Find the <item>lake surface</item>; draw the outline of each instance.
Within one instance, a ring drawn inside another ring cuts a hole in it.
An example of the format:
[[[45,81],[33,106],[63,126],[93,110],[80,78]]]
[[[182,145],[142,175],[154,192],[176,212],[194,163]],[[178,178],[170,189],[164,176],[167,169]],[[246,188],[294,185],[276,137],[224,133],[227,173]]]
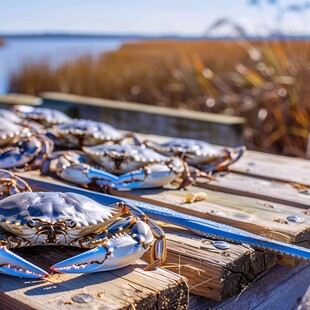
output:
[[[26,63],[28,64],[46,60],[53,66],[58,66],[66,61],[75,59],[85,55],[91,55],[95,57],[104,52],[117,49],[126,41],[125,39],[80,37],[78,38],[71,37],[59,38],[29,37],[19,38],[9,38],[5,39],[5,45],[0,47],[0,94],[4,94],[8,91],[10,75],[14,72],[18,72],[21,67]]]

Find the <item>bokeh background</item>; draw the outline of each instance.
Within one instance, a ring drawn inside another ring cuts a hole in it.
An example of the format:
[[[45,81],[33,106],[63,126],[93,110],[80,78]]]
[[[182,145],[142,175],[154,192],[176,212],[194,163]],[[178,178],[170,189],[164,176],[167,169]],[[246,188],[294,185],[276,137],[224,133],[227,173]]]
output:
[[[310,104],[309,100],[310,62],[309,30],[310,26],[310,1],[272,0],[241,0],[237,1],[223,0],[186,0],[154,1],[128,0],[111,1],[91,0],[57,0],[53,1],[37,0],[28,1],[4,0],[0,2],[0,94],[11,92],[38,95],[46,90],[142,103],[153,105],[241,116],[246,118],[245,139],[248,148],[286,155],[310,158]]]

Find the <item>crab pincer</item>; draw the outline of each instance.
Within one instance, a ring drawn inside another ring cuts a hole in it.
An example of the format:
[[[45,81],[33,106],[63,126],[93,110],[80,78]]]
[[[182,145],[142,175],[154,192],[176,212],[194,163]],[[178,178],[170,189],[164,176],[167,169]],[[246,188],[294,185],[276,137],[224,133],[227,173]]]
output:
[[[150,270],[161,265],[166,257],[166,244],[165,235],[163,231],[156,223],[145,216],[142,219],[131,216],[131,217],[119,220],[113,224],[105,231],[93,239],[92,244],[100,244],[95,248],[58,263],[50,267],[53,271],[67,273],[87,273],[98,272],[116,269],[124,267],[137,260],[152,247],[151,264],[144,269]],[[121,231],[130,228],[130,234]]]
[[[13,276],[25,278],[44,278],[50,275],[42,269],[27,261],[21,257],[15,254],[9,250],[4,246],[0,246],[0,273]]]
[[[114,236],[110,239],[105,240],[102,245],[100,245],[93,249],[53,265],[51,268],[54,271],[69,273],[85,273],[105,271],[116,269],[126,266],[140,258],[149,248],[154,239],[153,235],[148,228],[143,227],[148,224],[139,221],[137,226],[131,231],[144,231],[144,233],[135,236],[126,234],[125,233]]]

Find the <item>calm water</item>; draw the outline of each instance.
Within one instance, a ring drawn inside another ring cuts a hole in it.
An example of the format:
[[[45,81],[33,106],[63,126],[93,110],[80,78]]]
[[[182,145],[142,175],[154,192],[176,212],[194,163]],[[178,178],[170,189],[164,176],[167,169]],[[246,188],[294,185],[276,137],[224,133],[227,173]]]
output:
[[[0,94],[6,93],[9,85],[9,78],[12,73],[18,71],[24,63],[34,63],[39,61],[48,60],[52,66],[57,66],[66,61],[74,59],[84,55],[89,54],[95,57],[103,52],[116,49],[125,41],[121,39],[110,39],[88,38],[41,38],[10,38],[5,40],[5,45],[0,48]]]

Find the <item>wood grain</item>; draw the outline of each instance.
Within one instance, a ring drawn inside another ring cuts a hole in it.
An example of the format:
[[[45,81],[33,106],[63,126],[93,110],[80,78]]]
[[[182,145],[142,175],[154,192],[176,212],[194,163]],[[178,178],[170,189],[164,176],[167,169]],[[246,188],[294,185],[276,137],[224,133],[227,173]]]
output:
[[[255,198],[297,207],[306,209],[310,208],[310,192],[302,193],[291,184],[269,180],[264,180],[253,177],[233,173],[229,173],[224,176],[216,178],[216,180],[207,183],[205,182],[197,182],[197,186],[198,186],[220,192],[229,193],[245,197],[251,197]]]
[[[233,296],[239,292],[267,270],[274,266],[278,258],[274,255],[254,250],[250,246],[244,245],[230,244],[230,248],[226,250],[220,250],[213,246],[211,239],[200,237],[185,230],[162,224],[166,234],[167,240],[168,255],[164,267],[186,277],[189,285],[189,293],[217,300]],[[149,260],[148,256],[144,255],[144,259]]]
[[[194,296],[191,296],[190,301],[190,310],[202,310],[206,309],[223,310],[246,309],[256,309],[260,310],[267,309],[274,309],[278,310],[287,309],[297,309],[299,304],[301,299],[305,293],[310,284],[310,264],[301,264],[295,268],[291,268],[284,266],[274,266],[269,272],[265,274],[253,284],[236,296],[221,302],[218,302]],[[304,308],[298,308],[298,309],[303,310],[309,309],[306,303]]]
[[[238,161],[231,166],[231,171],[255,177],[264,178],[272,180],[276,180],[288,183],[294,183],[303,184],[310,187],[310,161],[301,159],[258,152],[252,151],[246,151],[243,157]]]

